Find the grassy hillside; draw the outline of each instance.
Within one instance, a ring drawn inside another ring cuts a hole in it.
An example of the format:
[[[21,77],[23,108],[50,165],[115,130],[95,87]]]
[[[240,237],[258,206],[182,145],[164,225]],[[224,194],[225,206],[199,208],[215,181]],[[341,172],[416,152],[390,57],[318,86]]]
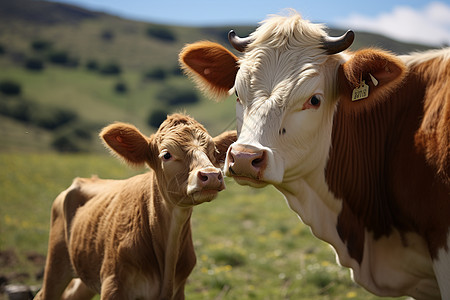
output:
[[[180,89],[194,90],[193,86],[186,78],[179,76],[172,76],[163,82],[159,81],[143,80],[140,73],[133,71],[124,72],[120,77],[114,76],[104,76],[88,71],[84,68],[69,69],[58,66],[51,66],[40,72],[32,72],[6,63],[2,65],[0,60],[0,66],[5,72],[0,74],[0,81],[4,79],[12,80],[20,83],[22,87],[21,95],[12,97],[0,96],[0,102],[13,107],[16,103],[26,102],[39,107],[35,110],[31,108],[31,118],[40,111],[57,108],[76,113],[78,120],[52,130],[45,130],[36,125],[33,120],[22,122],[3,116],[1,119],[8,123],[8,130],[4,129],[4,134],[0,139],[0,150],[9,151],[18,148],[29,151],[40,150],[45,150],[45,146],[35,149],[34,140],[43,135],[49,137],[49,142],[56,137],[66,134],[71,138],[74,134],[69,130],[75,126],[87,127],[90,132],[89,146],[86,150],[96,151],[99,149],[96,134],[101,127],[115,121],[119,121],[133,123],[145,133],[149,134],[155,129],[149,128],[146,121],[151,111],[158,109],[163,109],[168,112],[185,111],[192,115],[205,125],[210,130],[211,134],[217,134],[223,131],[234,119],[234,102],[228,101],[215,105],[199,95],[199,102],[195,105],[171,106],[164,103],[158,95],[169,88],[169,93]],[[122,93],[115,92],[114,87],[119,81],[126,84],[128,92]],[[38,115],[34,118],[42,118],[47,117]],[[27,135],[15,135],[21,132]]]

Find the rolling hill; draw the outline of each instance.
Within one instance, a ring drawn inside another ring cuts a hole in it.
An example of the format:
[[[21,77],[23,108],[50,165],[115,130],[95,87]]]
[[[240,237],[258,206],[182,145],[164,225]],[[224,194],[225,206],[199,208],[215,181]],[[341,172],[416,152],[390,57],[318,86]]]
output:
[[[134,123],[145,133],[155,130],[148,126],[149,120],[173,111],[186,111],[205,125],[213,135],[234,127],[234,103],[227,101],[213,105],[196,92],[191,82],[181,75],[177,66],[177,55],[184,44],[205,39],[215,41],[227,46],[227,31],[233,27],[242,37],[254,30],[255,26],[197,27],[168,26],[122,19],[118,17],[69,5],[51,2],[27,0],[0,1],[0,83],[12,83],[19,87],[20,92],[10,95],[0,94],[0,151],[15,151],[42,152],[55,150],[64,151],[96,151],[102,148],[96,137],[97,130],[110,122],[119,121]],[[402,43],[375,34],[357,33],[354,49],[365,46],[374,46],[384,48],[400,54],[416,50],[425,50],[426,46]],[[193,100],[188,103],[178,101],[194,93]],[[331,29],[329,34],[336,35],[341,34],[343,30]]]

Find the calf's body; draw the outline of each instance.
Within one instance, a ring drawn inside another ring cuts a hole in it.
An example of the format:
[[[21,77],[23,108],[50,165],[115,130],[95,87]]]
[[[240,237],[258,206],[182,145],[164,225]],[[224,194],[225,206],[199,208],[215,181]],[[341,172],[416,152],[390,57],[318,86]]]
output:
[[[107,144],[118,154],[131,163],[147,162],[151,168],[149,172],[123,180],[105,180],[97,178],[76,178],[71,186],[57,197],[53,204],[48,256],[43,287],[36,299],[80,299],[89,299],[96,293],[100,293],[102,299],[184,299],[184,285],[195,264],[196,259],[192,241],[190,222],[193,206],[213,199],[224,186],[222,174],[219,168],[227,147],[236,139],[235,133],[225,133],[213,140],[202,126],[186,116],[175,115],[168,118],[157,133],[149,138],[142,137],[135,128],[125,124],[115,124],[108,127],[101,134]]]

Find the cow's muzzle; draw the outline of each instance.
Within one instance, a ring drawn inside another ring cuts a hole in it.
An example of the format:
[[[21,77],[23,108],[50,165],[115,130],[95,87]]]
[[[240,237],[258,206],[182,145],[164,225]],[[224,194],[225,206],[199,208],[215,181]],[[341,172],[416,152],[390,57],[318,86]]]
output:
[[[259,187],[268,184],[263,181],[264,175],[268,162],[268,154],[266,150],[249,145],[233,144],[228,150],[225,168],[225,173],[227,176],[231,176],[240,184],[244,184]]]

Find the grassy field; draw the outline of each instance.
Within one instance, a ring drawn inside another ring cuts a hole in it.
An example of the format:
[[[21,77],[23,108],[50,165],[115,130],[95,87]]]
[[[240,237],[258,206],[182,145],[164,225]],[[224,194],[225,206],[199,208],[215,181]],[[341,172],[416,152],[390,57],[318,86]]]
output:
[[[288,208],[282,196],[273,188],[258,190],[239,186],[231,180],[227,180],[227,189],[213,202],[196,207],[192,218],[194,242],[198,261],[186,288],[187,299],[378,299],[352,283],[348,270],[336,264],[334,254],[330,247],[312,236],[310,232]],[[10,283],[21,283],[40,286],[47,246],[51,203],[58,193],[70,185],[73,178],[77,176],[88,177],[95,173],[102,178],[124,178],[143,171],[130,169],[113,158],[105,155],[11,154],[2,153],[0,157],[0,276],[6,277]],[[5,295],[0,295],[0,300],[6,299]]]

